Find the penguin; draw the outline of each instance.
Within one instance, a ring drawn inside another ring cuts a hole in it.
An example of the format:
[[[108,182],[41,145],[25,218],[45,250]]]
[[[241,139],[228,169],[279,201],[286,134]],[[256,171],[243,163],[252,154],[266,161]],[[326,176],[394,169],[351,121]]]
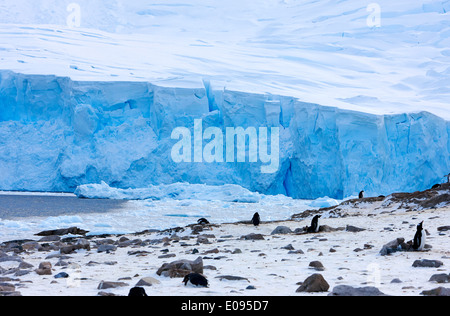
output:
[[[128,295],[129,296],[131,297],[136,296],[149,296],[146,293],[144,288],[140,287],[135,287],[131,289]]]
[[[422,251],[424,247],[426,234],[424,231],[423,226],[423,221],[418,225],[417,226],[417,231],[414,237],[413,244],[413,249],[417,251]]]
[[[252,219],[252,221],[253,225],[257,227],[258,226],[259,226],[261,222],[259,213],[255,213]]]
[[[441,184],[436,184],[431,188],[434,189],[439,189],[441,186]]]
[[[450,185],[450,173],[447,175],[443,177],[447,177],[447,183],[449,183]]]
[[[317,215],[313,218],[310,228],[309,226],[307,232],[310,233],[315,233],[319,232],[320,225],[319,224],[319,220],[321,217],[321,215]]]
[[[198,224],[202,225],[206,225],[211,223],[207,220],[208,219],[203,218],[202,218],[198,220]]]
[[[191,273],[187,275],[186,275],[183,281],[183,284],[184,282],[186,287],[188,284],[199,287],[208,287],[208,281],[205,277],[200,274],[196,273]]]
[[[359,199],[363,199],[364,197],[364,195],[365,191],[361,191],[359,194]]]

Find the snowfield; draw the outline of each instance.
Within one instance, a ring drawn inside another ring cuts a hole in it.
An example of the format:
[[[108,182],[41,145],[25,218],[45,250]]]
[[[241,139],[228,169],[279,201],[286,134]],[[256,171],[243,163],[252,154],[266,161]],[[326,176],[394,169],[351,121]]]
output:
[[[213,89],[276,94],[299,98],[303,102],[332,106],[375,114],[385,114],[428,111],[449,120],[448,102],[449,58],[450,5],[448,1],[376,1],[381,10],[380,28],[368,21],[371,16],[370,2],[351,0],[342,1],[338,4],[330,0],[289,1],[279,0],[249,1],[219,1],[197,0],[193,3],[179,0],[169,0],[159,3],[148,0],[123,1],[79,0],[81,19],[80,28],[69,28],[67,7],[72,1],[47,0],[35,1],[4,1],[0,6],[2,16],[0,30],[1,68],[29,74],[45,74],[63,76],[82,81],[145,81],[160,86],[195,88],[204,88],[204,81],[209,82]]]

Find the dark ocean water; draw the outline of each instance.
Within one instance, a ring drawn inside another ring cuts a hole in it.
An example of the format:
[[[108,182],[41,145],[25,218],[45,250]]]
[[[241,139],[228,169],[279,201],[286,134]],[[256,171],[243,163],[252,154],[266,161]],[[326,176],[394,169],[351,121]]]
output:
[[[22,218],[40,216],[47,217],[52,216],[71,215],[87,213],[105,213],[116,210],[121,209],[126,202],[118,200],[81,199],[74,196],[54,196],[32,195],[0,195],[0,218],[4,220],[7,219]]]

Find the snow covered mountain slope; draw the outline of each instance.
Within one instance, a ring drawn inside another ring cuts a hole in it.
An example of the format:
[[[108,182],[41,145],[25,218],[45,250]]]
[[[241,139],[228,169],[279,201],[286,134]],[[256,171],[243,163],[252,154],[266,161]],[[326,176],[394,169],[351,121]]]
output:
[[[392,192],[421,190],[443,180],[442,176],[450,171],[450,112],[448,107],[450,74],[450,1],[377,1],[381,10],[379,27],[371,22],[371,3],[353,0],[339,1],[254,1],[170,0],[159,3],[147,0],[123,1],[79,0],[80,28],[67,25],[72,12],[67,10],[72,1],[48,0],[34,1],[18,0],[0,2],[0,100],[0,190],[73,191],[79,185],[104,181],[116,188],[144,188],[150,185],[184,182],[213,185],[238,184],[253,191],[311,199],[326,196],[340,199],[357,193],[363,189],[369,194],[387,194]],[[280,126],[280,168],[275,174],[261,174],[259,164],[237,163],[174,163],[169,154],[174,143],[170,136],[174,128],[181,126],[193,129],[195,119],[202,119],[204,128]]]
[[[210,81],[213,88],[256,93],[269,93],[296,97],[306,102],[378,114],[428,111],[450,120],[448,108],[450,71],[450,1],[435,0],[415,1],[376,1],[379,8],[379,20],[371,1],[349,0],[340,1],[322,0],[295,1],[291,0],[231,0],[227,1],[199,0],[194,1],[168,0],[158,2],[151,0],[76,0],[2,0],[0,4],[0,68],[28,74],[49,74],[70,77],[75,80],[108,81],[145,81],[161,86],[201,88],[204,80]],[[70,28],[72,13],[70,3],[78,4],[80,28]]]

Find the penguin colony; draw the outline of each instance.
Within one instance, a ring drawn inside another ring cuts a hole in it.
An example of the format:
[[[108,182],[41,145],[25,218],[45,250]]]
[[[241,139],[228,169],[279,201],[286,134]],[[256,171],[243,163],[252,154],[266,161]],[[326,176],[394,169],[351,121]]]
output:
[[[205,276],[197,273],[191,273],[186,275],[182,282],[187,286],[200,287],[209,288],[209,283]],[[423,251],[425,244],[426,234],[423,227],[423,221],[417,225],[417,229],[413,240],[413,244],[412,248],[416,251]],[[320,230],[320,222],[321,215],[317,215],[313,217],[311,222],[311,226],[307,227],[307,233],[318,233]],[[128,296],[148,296],[143,288],[139,287],[133,287],[130,291]],[[254,215],[250,222],[257,228],[261,223],[261,218],[258,212],[254,214]],[[200,218],[197,223],[201,225],[209,225],[210,223],[206,218]],[[363,199],[365,191],[361,191],[359,194],[359,199]],[[437,185],[432,188],[440,188]],[[450,180],[450,173],[449,178]]]

